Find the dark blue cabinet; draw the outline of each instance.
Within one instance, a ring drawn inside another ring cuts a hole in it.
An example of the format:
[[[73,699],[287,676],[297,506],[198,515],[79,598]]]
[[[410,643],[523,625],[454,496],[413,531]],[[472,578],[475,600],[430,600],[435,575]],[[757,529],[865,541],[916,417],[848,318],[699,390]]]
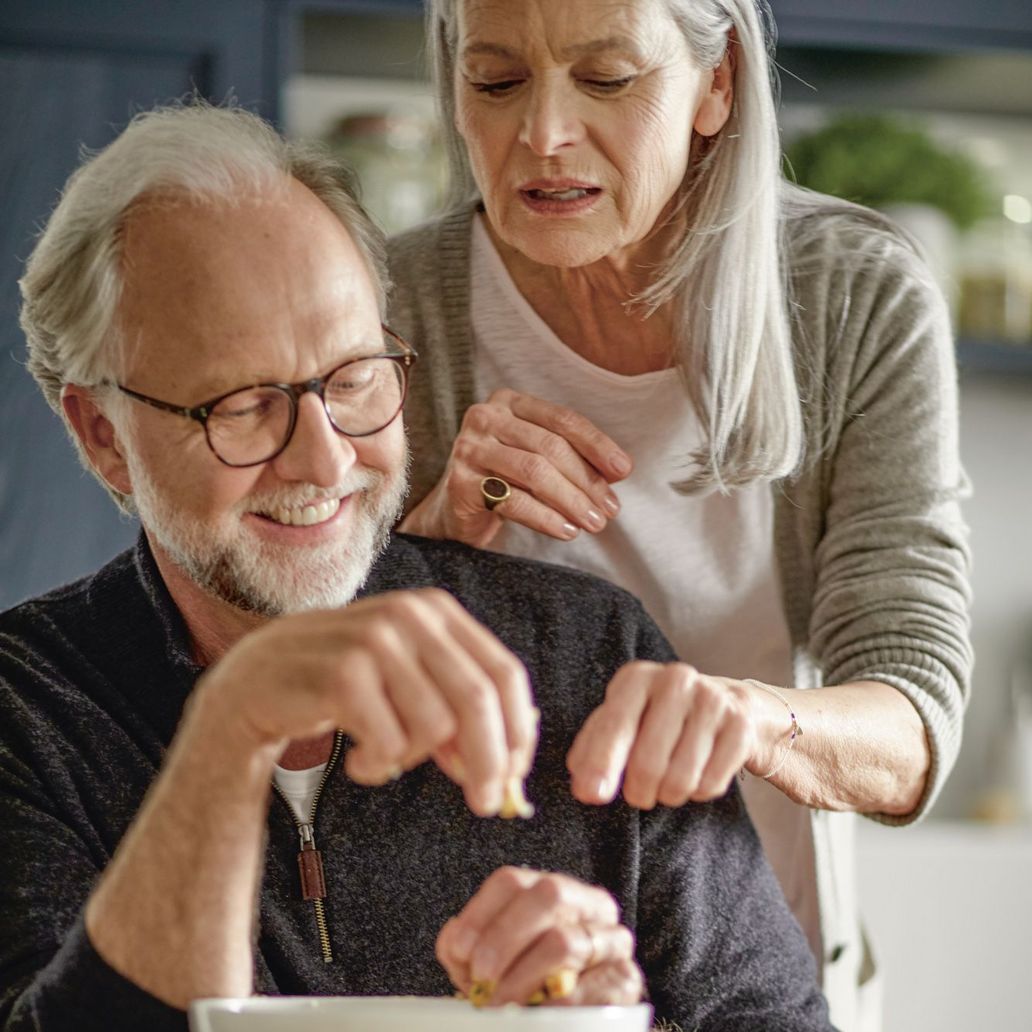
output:
[[[56,201],[58,189],[76,163],[79,145],[103,146],[135,111],[194,90],[217,101],[231,95],[276,121],[280,88],[287,73],[302,68],[301,26],[306,15],[375,16],[387,34],[402,19],[410,24],[421,16],[421,0],[0,0],[0,311],[0,608],[94,568],[133,538],[134,526],[120,519],[103,491],[79,468],[60,421],[49,411],[24,368],[24,343],[17,322],[17,279],[38,227]],[[1032,0],[865,0],[771,0],[783,46],[799,50],[908,51],[929,54],[978,50],[1032,53]]]
[[[1032,4],[1027,0],[941,0],[864,0],[863,4],[850,0],[770,0],[782,42],[792,46],[862,47],[871,49],[932,51],[955,51],[997,48],[1016,50],[1032,49]]]
[[[93,569],[134,539],[135,527],[119,515],[101,488],[79,467],[60,420],[48,408],[24,367],[25,345],[17,321],[19,302],[17,280],[40,224],[56,202],[59,189],[77,161],[80,145],[102,147],[135,112],[194,90],[216,100],[232,93],[244,104],[275,117],[278,82],[270,28],[274,23],[274,7],[259,0],[169,0],[145,3],[116,0],[5,0],[0,5],[0,278],[0,608]]]

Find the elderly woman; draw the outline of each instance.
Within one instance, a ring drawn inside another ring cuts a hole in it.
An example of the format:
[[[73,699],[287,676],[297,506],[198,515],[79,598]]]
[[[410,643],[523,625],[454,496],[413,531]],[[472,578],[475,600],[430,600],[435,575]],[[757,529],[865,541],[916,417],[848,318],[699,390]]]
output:
[[[852,874],[852,813],[902,825],[927,813],[957,755],[969,675],[967,555],[958,502],[965,481],[957,458],[955,377],[945,306],[912,248],[878,215],[783,183],[764,13],[755,0],[429,0],[430,40],[453,164],[455,203],[446,215],[393,241],[393,325],[420,348],[423,366],[407,414],[415,428],[412,505],[402,529],[572,565],[609,578],[640,596],[677,648],[683,664],[637,668],[609,689],[568,755],[573,792],[585,804],[680,805],[721,795],[741,768],[745,798],[773,866],[820,963],[834,1022],[845,1030],[868,1026],[859,987],[872,972],[857,920]]]

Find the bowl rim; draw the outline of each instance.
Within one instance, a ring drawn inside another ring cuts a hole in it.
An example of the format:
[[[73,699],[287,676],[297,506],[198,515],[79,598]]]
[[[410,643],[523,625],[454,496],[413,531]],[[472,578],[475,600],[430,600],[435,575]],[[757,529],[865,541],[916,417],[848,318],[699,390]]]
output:
[[[376,1007],[391,1003],[407,1007],[424,1006],[430,1001],[470,1005],[456,996],[383,995],[258,995],[243,997],[206,997],[190,1001],[189,1012],[198,1014],[228,1010],[238,1013],[245,1013],[249,1010],[286,1011],[300,1005],[304,1009],[315,1009],[327,1003],[334,1004],[342,1003],[369,1004]],[[534,1022],[544,1026],[569,1016],[569,1010],[576,1010],[577,1014],[609,1021],[627,1013],[652,1013],[651,1003],[642,1001],[636,1004],[616,1005],[586,1005],[573,1007],[547,1006],[519,1009],[534,1013]],[[511,1004],[496,1008],[484,1008],[476,1012],[489,1021],[514,1013]]]

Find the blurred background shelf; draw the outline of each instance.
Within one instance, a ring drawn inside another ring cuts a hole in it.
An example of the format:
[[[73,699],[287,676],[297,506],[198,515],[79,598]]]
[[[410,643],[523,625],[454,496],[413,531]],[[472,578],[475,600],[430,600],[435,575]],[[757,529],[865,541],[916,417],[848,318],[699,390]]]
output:
[[[981,341],[961,338],[956,341],[956,349],[959,368],[962,372],[1002,374],[1032,377],[1032,345],[1019,345],[989,341]]]

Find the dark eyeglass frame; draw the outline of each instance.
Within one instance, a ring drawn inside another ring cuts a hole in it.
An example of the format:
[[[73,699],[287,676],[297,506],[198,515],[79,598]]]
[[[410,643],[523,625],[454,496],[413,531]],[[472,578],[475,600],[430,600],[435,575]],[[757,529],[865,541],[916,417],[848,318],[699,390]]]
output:
[[[288,447],[296,426],[299,400],[306,393],[313,392],[318,395],[331,426],[342,436],[357,438],[370,436],[384,429],[394,421],[403,409],[409,386],[409,371],[419,356],[414,348],[385,324],[381,324],[382,331],[402,348],[402,353],[387,352],[357,356],[340,364],[323,376],[292,384],[282,383],[263,383],[244,385],[223,393],[196,406],[184,407],[143,394],[116,382],[114,386],[121,392],[134,399],[157,409],[185,417],[200,423],[204,429],[206,441],[210,450],[221,463],[232,468],[246,468],[272,461]],[[208,420],[215,406],[225,399],[240,392],[260,388],[272,388],[280,390],[288,397],[291,407],[290,421],[283,442],[279,448],[266,458],[246,463],[231,463],[221,456],[212,443],[208,430]],[[359,434],[349,433],[336,423],[326,402],[325,389],[328,382],[342,369],[352,364],[373,359],[390,359],[402,367],[402,393],[398,407],[391,417],[376,428]]]

